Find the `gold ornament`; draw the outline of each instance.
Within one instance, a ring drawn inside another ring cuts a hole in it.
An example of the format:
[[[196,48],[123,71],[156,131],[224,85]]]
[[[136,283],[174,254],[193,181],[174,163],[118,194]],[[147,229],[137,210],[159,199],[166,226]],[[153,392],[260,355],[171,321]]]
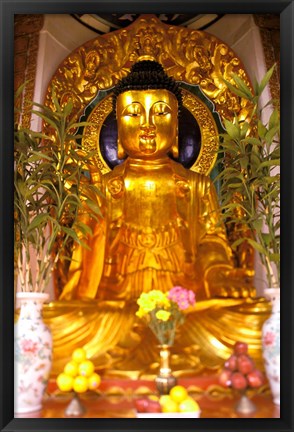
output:
[[[53,302],[47,310],[47,322],[53,328],[55,371],[65,362],[65,352],[76,343],[86,345],[97,368],[106,369],[109,374],[122,373],[130,377],[138,377],[144,369],[147,375],[155,375],[158,354],[151,334],[136,321],[133,300],[156,283],[161,290],[168,290],[174,285],[174,277],[182,273],[187,289],[191,283],[198,294],[196,306],[179,332],[175,346],[175,369],[184,373],[217,370],[235,342],[242,339],[256,348],[255,355],[257,364],[261,356],[260,329],[269,312],[267,303],[250,299],[255,293],[251,283],[252,272],[232,267],[232,253],[217,214],[217,198],[210,181],[205,175],[209,173],[214,165],[218,143],[218,130],[208,106],[188,90],[183,89],[184,105],[199,123],[202,143],[200,153],[190,171],[167,159],[162,152],[168,149],[176,152],[177,119],[175,102],[166,90],[155,91],[171,108],[172,121],[164,123],[171,139],[165,142],[164,133],[158,143],[152,133],[148,132],[135,141],[130,127],[124,134],[122,108],[127,106],[124,93],[118,97],[118,118],[119,144],[130,157],[112,172],[101,154],[98,143],[102,125],[112,109],[111,94],[102,99],[93,110],[88,119],[96,124],[85,128],[82,146],[97,149],[96,163],[101,175],[96,177],[105,193],[105,202],[101,203],[103,212],[109,204],[104,221],[94,227],[94,236],[90,241],[91,251],[76,249],[66,284],[60,301]],[[46,96],[47,104],[51,106],[52,89],[54,85],[61,104],[70,98],[74,103],[73,117],[79,118],[90,103],[100,94],[99,90],[109,90],[129,72],[131,65],[143,56],[153,57],[163,65],[168,75],[187,84],[198,86],[200,90],[213,104],[220,117],[232,119],[235,113],[241,118],[246,118],[250,110],[248,103],[232,94],[223,80],[231,81],[231,72],[239,75],[250,85],[241,62],[230,48],[213,36],[203,32],[162,24],[155,16],[141,17],[126,29],[105,35],[88,42],[66,58],[53,77]],[[194,268],[195,251],[198,247],[202,249],[202,258],[197,259],[198,273]],[[207,232],[211,241],[201,242],[203,231]],[[79,264],[81,259],[87,270],[84,274]],[[154,93],[147,92],[148,97],[154,97]],[[144,99],[139,102],[146,109]],[[160,151],[158,159],[152,157]]]

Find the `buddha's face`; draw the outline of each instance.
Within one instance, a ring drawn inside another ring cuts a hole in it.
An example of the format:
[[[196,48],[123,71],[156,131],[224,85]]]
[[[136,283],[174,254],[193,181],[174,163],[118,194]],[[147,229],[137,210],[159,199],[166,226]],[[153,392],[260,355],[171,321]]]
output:
[[[164,156],[168,153],[176,139],[178,119],[177,120],[178,107],[178,103],[174,94],[163,88],[158,90],[133,90],[124,92],[118,96],[116,109],[117,113],[118,133],[120,143],[128,155],[133,158],[156,159]]]

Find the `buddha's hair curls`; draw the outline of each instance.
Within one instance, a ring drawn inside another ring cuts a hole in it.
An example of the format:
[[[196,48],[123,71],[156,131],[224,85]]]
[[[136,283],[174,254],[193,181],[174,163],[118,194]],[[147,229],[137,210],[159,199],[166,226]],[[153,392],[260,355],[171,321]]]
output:
[[[168,76],[160,63],[150,60],[142,60],[132,65],[131,69],[128,75],[120,80],[114,89],[113,94],[113,110],[116,111],[116,103],[118,95],[127,91],[132,90],[165,89],[174,94],[178,102],[178,112],[180,112],[183,104],[182,99],[182,94],[178,83],[173,78]]]

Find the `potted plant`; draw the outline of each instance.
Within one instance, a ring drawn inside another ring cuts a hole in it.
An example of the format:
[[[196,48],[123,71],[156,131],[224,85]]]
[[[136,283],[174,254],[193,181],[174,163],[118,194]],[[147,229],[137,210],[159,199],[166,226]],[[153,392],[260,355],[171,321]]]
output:
[[[54,111],[43,105],[33,103],[28,106],[29,113],[40,117],[51,129],[50,137],[43,132],[37,132],[16,124],[14,134],[14,209],[15,257],[19,288],[16,296],[20,302],[20,315],[15,327],[15,413],[24,413],[40,409],[42,397],[50,374],[52,351],[52,340],[50,331],[41,320],[42,303],[48,299],[48,295],[45,291],[53,271],[65,248],[74,241],[83,245],[83,238],[91,233],[90,228],[81,221],[85,212],[93,218],[99,217],[100,213],[97,197],[100,191],[87,180],[84,174],[85,165],[91,166],[91,155],[80,148],[76,141],[78,137],[75,133],[82,123],[76,123],[71,115],[73,106],[71,101],[61,107],[54,97]]]
[[[240,229],[241,235],[232,245],[233,249],[238,247],[241,243],[246,242],[258,252],[262,264],[265,270],[267,287],[264,292],[266,296],[272,301],[272,315],[263,327],[263,351],[267,375],[270,381],[275,403],[279,404],[280,356],[280,319],[279,298],[280,276],[280,149],[279,135],[280,131],[279,112],[273,100],[269,101],[264,107],[260,107],[260,98],[272,75],[275,65],[266,74],[260,83],[255,82],[253,92],[240,77],[233,75],[232,82],[225,82],[231,91],[242,98],[250,101],[252,108],[250,115],[245,120],[236,118],[232,121],[224,119],[225,133],[221,134],[222,157],[221,161],[223,168],[218,177],[220,181],[220,196],[223,215],[227,224],[234,224],[234,231]],[[268,120],[264,120],[264,110],[271,110]]]

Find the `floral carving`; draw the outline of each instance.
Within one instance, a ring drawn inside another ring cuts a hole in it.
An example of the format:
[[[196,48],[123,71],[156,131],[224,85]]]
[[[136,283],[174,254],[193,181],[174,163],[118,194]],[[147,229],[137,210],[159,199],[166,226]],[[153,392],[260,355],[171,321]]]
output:
[[[52,87],[55,87],[60,102],[65,103],[70,97],[74,102],[76,118],[80,116],[87,105],[94,100],[100,90],[111,89],[129,70],[131,64],[143,56],[151,56],[164,65],[170,76],[190,84],[199,85],[202,91],[215,105],[221,116],[232,118],[235,112],[246,117],[247,111],[246,102],[231,94],[223,79],[230,81],[232,72],[238,75],[250,86],[245,70],[241,62],[229,47],[210,34],[204,32],[164,24],[154,16],[146,15],[141,17],[127,28],[106,34],[87,42],[68,56],[60,66],[54,75],[47,92],[46,103],[52,107]]]

